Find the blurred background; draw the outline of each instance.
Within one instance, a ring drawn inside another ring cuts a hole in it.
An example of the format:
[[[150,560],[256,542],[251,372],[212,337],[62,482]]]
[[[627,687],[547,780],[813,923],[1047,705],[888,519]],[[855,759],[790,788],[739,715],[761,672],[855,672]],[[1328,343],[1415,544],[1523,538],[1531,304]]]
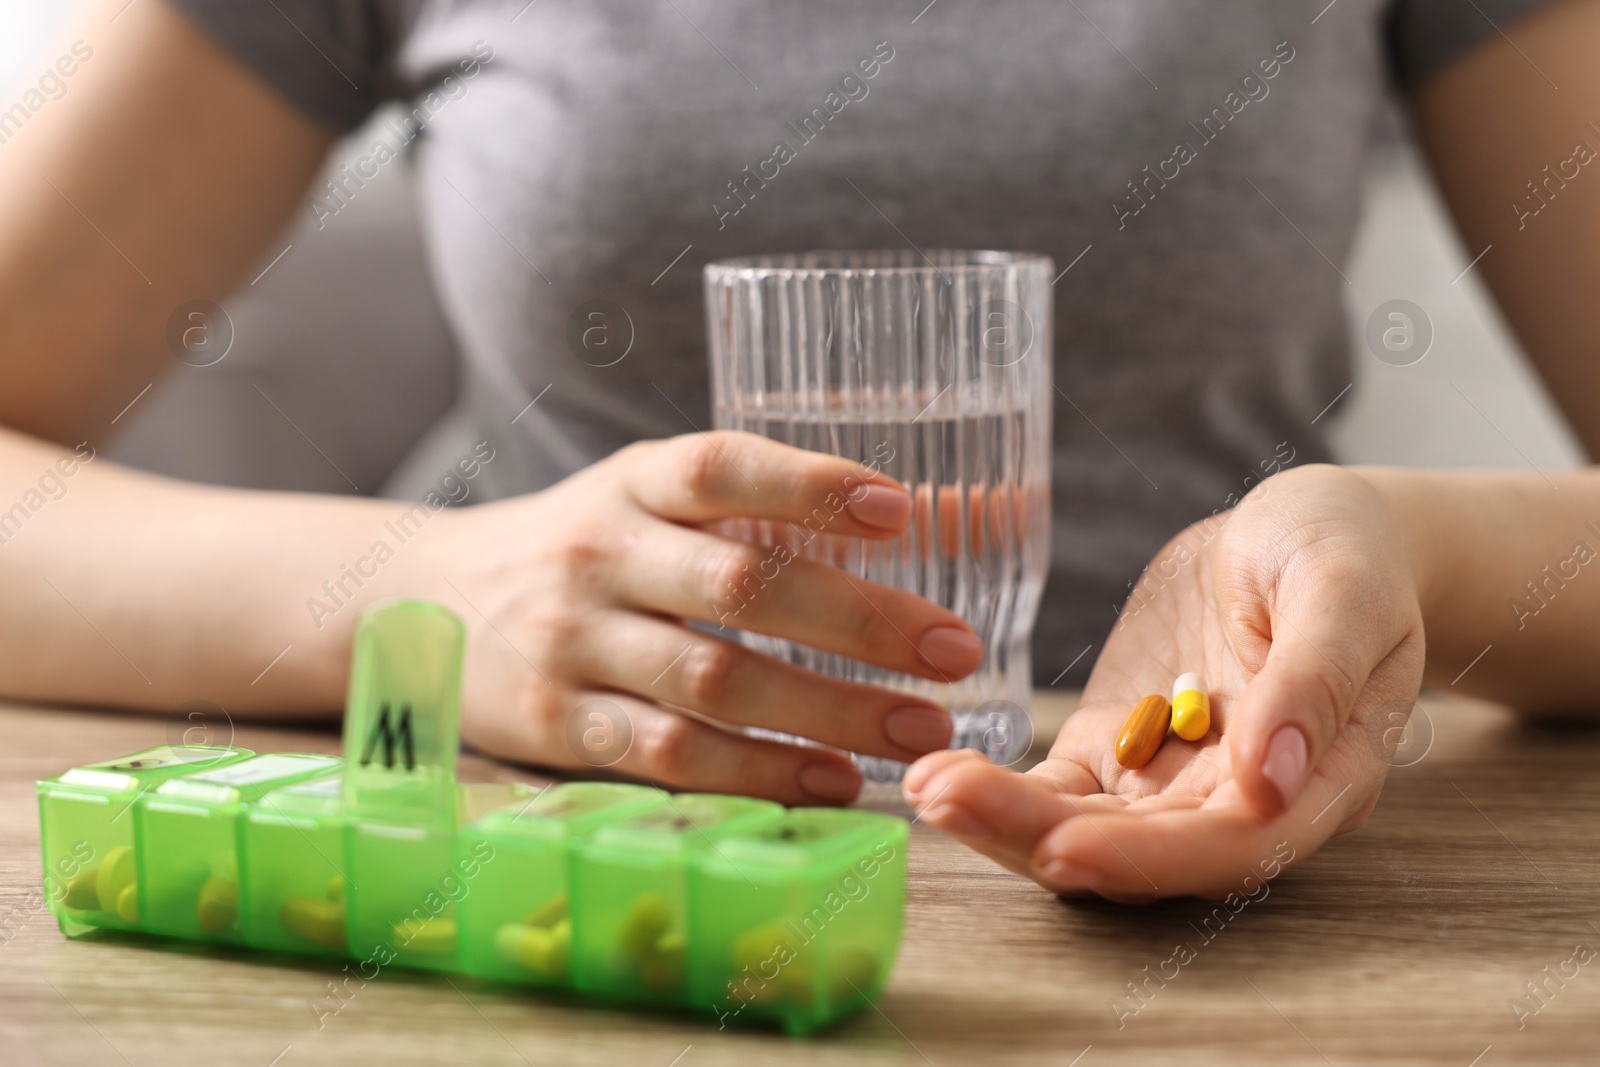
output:
[[[413,214],[408,171],[389,166],[351,204],[319,228],[309,210],[300,212],[225,306],[236,334],[225,360],[205,369],[180,364],[129,412],[111,454],[122,461],[183,477],[258,487],[370,492],[415,497],[434,480],[427,441],[414,441],[412,428],[447,418],[455,382],[454,344],[431,290]],[[1463,250],[1399,116],[1391,115],[1368,167],[1365,216],[1347,267],[1353,386],[1325,415],[1341,462],[1448,467],[1484,466],[1557,468],[1578,465],[1583,455],[1472,271],[1461,274],[1476,253]],[[46,55],[80,0],[0,0],[0,100],[9,101],[44,69]],[[1420,305],[1434,324],[1433,347],[1417,364],[1399,368],[1379,361],[1362,340],[1367,319],[1380,304],[1398,297]],[[412,392],[411,411],[370,404],[364,383],[398,376],[427,385]],[[386,116],[382,113],[345,143],[361,152],[371,147]]]

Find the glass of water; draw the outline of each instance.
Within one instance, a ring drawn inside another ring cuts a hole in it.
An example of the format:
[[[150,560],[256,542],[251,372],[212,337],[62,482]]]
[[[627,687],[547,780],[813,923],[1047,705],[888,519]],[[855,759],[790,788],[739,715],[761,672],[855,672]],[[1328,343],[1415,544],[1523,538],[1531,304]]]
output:
[[[713,262],[704,274],[715,425],[849,458],[901,481],[915,494],[914,518],[906,533],[890,542],[866,541],[828,533],[825,510],[815,523],[728,522],[725,534],[832,564],[864,580],[917,593],[963,616],[984,642],[985,656],[976,673],[955,683],[928,681],[787,641],[739,631],[745,645],[820,673],[914,693],[950,708],[957,726],[953,746],[978,748],[1004,765],[1022,758],[1032,740],[1027,711],[1031,688],[1030,639],[1049,559],[1053,263],[1049,257],[1008,251],[818,251]],[[868,782],[897,782],[905,764],[858,756]],[[749,597],[750,590],[729,590],[730,598]]]

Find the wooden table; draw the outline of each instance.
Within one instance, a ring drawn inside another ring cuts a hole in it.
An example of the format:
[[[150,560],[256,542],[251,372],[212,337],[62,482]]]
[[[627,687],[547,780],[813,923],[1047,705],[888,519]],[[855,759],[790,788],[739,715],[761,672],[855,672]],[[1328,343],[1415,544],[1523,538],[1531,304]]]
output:
[[[34,781],[72,766],[119,755],[175,736],[170,722],[124,715],[0,707],[0,1013],[0,1064],[182,1065],[621,1064],[651,1067],[786,1063],[1105,1065],[1115,1063],[1318,1064],[1363,1061],[1467,1065],[1600,1062],[1600,855],[1599,733],[1524,727],[1501,709],[1459,700],[1426,701],[1435,736],[1423,759],[1393,770],[1383,801],[1369,824],[1273,882],[1269,895],[1203,935],[1210,906],[1191,901],[1140,907],[1062,902],[920,825],[912,827],[909,921],[900,962],[880,1006],[809,1042],[751,1030],[719,1032],[713,1019],[612,1010],[507,991],[470,980],[386,970],[318,1024],[309,1002],[327,998],[339,966],[149,940],[69,943],[36,904],[40,877]],[[236,743],[259,750],[338,751],[336,734],[239,726]],[[1195,957],[1119,1026],[1109,1004],[1173,955],[1184,942]],[[1545,982],[1544,1006],[1520,1026],[1507,1001],[1520,996],[1547,968],[1577,976]],[[1072,699],[1042,694],[1036,708],[1041,739],[1053,735]],[[488,761],[468,758],[463,779],[532,778]]]

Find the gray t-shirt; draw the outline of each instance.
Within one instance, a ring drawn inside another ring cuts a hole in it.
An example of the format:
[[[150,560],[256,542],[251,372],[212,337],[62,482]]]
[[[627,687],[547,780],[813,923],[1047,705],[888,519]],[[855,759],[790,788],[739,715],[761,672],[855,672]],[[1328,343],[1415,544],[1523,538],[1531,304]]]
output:
[[[700,269],[709,260],[758,252],[870,247],[1008,248],[1047,252],[1066,273],[1056,283],[1053,561],[1035,642],[1035,678],[1049,683],[1088,645],[1099,647],[1143,565],[1181,526],[1226,507],[1275,467],[1328,458],[1318,416],[1351,381],[1341,300],[1365,154],[1392,88],[1413,86],[1542,0],[1122,0],[864,3],[859,0],[705,0],[546,2],[528,0],[175,0],[288,99],[336,131],[350,131],[387,99],[406,99],[423,131],[409,145],[433,276],[466,361],[457,417],[497,450],[479,488],[499,496],[540,489],[634,440],[710,426]],[[594,300],[621,305],[635,330],[629,356],[606,367],[569,344],[569,319]],[[363,180],[357,172],[314,194],[313,211],[333,211]],[[773,180],[746,182],[782,141],[795,151]],[[1082,680],[1091,654],[1064,680]],[[362,159],[369,176],[390,161]]]

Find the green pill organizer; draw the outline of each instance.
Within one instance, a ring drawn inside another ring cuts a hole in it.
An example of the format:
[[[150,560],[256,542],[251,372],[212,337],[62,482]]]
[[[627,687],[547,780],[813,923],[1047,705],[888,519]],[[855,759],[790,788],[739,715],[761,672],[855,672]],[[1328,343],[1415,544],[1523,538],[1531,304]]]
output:
[[[885,985],[902,937],[906,888],[906,822],[892,816],[846,809],[793,809],[747,797],[669,792],[622,783],[574,782],[539,791],[520,784],[463,785],[455,781],[465,629],[458,617],[432,602],[396,601],[368,610],[358,623],[343,736],[344,757],[258,753],[231,747],[168,744],[38,782],[46,897],[68,938],[111,928],[292,953],[465,974],[546,989],[574,991],[619,1003],[712,1012],[722,1025],[760,1021],[799,1036],[814,1032],[869,1005]]]

